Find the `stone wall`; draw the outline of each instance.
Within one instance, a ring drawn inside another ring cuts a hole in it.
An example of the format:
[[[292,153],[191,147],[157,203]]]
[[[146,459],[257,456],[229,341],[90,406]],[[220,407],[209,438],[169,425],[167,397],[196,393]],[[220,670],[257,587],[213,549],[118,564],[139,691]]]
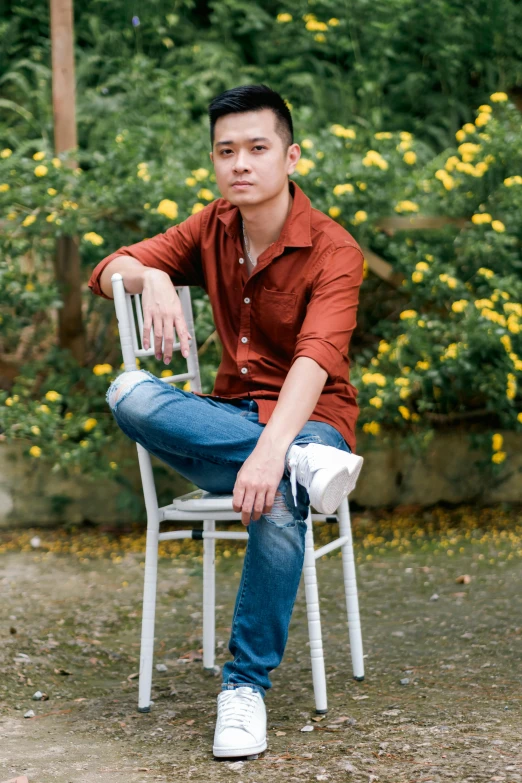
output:
[[[522,503],[522,438],[519,433],[505,432],[503,449],[509,454],[499,475],[493,479],[475,466],[475,461],[484,459],[484,453],[469,451],[467,437],[456,432],[436,435],[426,451],[419,456],[405,449],[400,436],[384,447],[371,437],[358,432],[358,452],[366,459],[357,486],[350,499],[365,507],[395,506],[405,504],[431,505],[439,501],[490,504],[501,502]],[[118,510],[116,500],[120,488],[110,479],[93,481],[81,475],[66,480],[51,472],[49,466],[24,457],[22,443],[0,443],[0,526],[6,528],[36,525],[79,524],[86,520],[96,523],[115,523],[132,521],[132,513]],[[195,487],[153,457],[153,464],[158,472],[157,485],[160,505]],[[126,471],[125,476],[141,499],[141,486],[135,446],[130,443],[125,445],[121,457],[131,459],[133,466]]]

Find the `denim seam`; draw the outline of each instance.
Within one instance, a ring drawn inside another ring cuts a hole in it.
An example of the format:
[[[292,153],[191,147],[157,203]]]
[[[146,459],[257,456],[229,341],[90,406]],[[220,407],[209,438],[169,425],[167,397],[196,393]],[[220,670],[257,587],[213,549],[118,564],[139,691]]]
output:
[[[245,588],[249,576],[250,566],[250,558],[248,552],[248,545],[244,566],[244,577],[242,580],[241,593],[237,603],[237,607],[232,620],[232,628],[234,628],[236,619],[240,612],[242,605],[245,592]],[[236,667],[239,662],[241,657],[241,653],[237,657],[235,657],[232,663],[232,670]],[[229,682],[233,672],[231,672],[228,681]]]

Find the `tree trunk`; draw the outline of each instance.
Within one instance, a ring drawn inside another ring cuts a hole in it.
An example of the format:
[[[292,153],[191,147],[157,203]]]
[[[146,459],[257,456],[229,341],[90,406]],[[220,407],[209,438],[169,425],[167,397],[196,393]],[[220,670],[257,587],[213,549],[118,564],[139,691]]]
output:
[[[73,0],[50,0],[52,56],[52,84],[55,150],[57,154],[77,148],[77,138],[75,104],[74,39],[73,8]],[[60,347],[69,350],[81,365],[85,359],[85,333],[82,319],[81,298],[81,274],[78,238],[65,236],[58,239],[54,263],[55,274],[63,304],[58,313],[58,339]],[[77,164],[72,160],[69,165],[74,168]]]

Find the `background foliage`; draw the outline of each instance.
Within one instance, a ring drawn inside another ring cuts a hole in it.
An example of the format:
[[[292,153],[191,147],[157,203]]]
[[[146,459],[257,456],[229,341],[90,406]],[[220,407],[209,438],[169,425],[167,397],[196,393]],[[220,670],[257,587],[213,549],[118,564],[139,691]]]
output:
[[[14,5],[0,18],[1,64],[0,135],[5,139],[0,157],[0,275],[2,382],[0,424],[7,438],[24,438],[30,459],[50,459],[54,471],[120,475],[112,450],[121,436],[105,404],[105,392],[121,362],[112,304],[84,292],[84,310],[89,354],[84,368],[55,346],[56,309],[61,305],[51,266],[57,236],[78,235],[85,281],[96,263],[115,248],[161,232],[218,196],[210,163],[207,106],[213,95],[236,84],[262,81],[279,90],[290,104],[303,158],[294,177],[317,207],[339,221],[365,246],[389,261],[403,284],[393,287],[368,271],[361,294],[358,328],[352,343],[352,382],[358,387],[362,427],[378,441],[399,428],[408,446],[427,442],[436,426],[461,426],[484,446],[485,461],[496,471],[507,458],[498,429],[522,429],[520,390],[522,298],[521,266],[522,148],[518,104],[522,79],[520,29],[522,10],[517,2],[484,3],[432,2],[428,15],[421,4],[405,0],[253,4],[235,0],[206,2],[147,2],[146,13],[124,2],[76,4],[75,17],[79,148],[74,171],[53,150],[48,4]],[[207,297],[200,289],[191,289],[204,391],[211,391],[220,353]],[[417,214],[453,217],[454,222],[437,231],[385,225],[382,218]]]

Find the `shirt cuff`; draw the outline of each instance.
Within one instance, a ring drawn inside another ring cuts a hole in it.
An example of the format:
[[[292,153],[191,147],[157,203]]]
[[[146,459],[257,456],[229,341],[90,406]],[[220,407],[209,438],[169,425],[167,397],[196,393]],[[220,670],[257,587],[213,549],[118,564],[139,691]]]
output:
[[[343,374],[343,370],[344,358],[338,348],[327,340],[315,338],[310,338],[299,341],[293,356],[291,366],[299,356],[309,357],[315,361],[328,373],[328,377],[332,379]]]

